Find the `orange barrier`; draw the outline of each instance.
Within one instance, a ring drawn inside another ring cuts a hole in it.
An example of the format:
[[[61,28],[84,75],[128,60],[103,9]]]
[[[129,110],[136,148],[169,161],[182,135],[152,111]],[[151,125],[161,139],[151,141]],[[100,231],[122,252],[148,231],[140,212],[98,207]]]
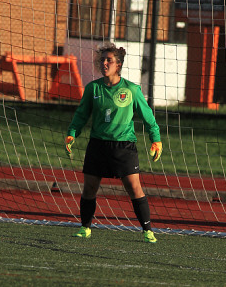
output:
[[[1,80],[0,85],[0,90],[7,94],[8,93],[19,94],[20,97],[22,101],[25,101],[25,95],[23,86],[22,86],[20,78],[18,69],[17,62],[13,56],[9,53],[5,53],[7,54],[1,58],[0,65],[0,75],[4,69],[4,71],[7,71],[12,72],[15,83],[15,84],[3,82]]]
[[[56,63],[61,64],[58,69],[55,77],[52,83],[52,85],[48,93],[50,98],[60,98],[70,100],[81,100],[83,93],[84,88],[83,87],[81,79],[80,74],[77,67],[77,58],[74,56],[71,56],[67,57],[63,57],[61,60],[62,62],[57,61]],[[56,61],[58,59],[61,57],[57,57]]]
[[[214,97],[215,83],[217,60],[219,39],[220,27],[218,26],[214,27],[214,33],[212,33],[212,26],[206,26],[202,27],[202,33],[200,33],[200,27],[197,25],[188,25],[188,52],[186,82],[185,100],[187,104],[192,105],[190,106],[206,107],[210,109],[219,109],[219,104],[214,102]]]
[[[19,63],[36,64],[55,64],[59,65],[57,68],[57,72],[55,77],[52,82],[49,90],[47,99],[60,98],[71,100],[81,100],[83,93],[83,87],[79,71],[77,65],[77,58],[71,55],[69,56],[40,56],[18,55],[14,55],[8,52],[1,58],[0,63],[0,75],[4,71],[12,72],[15,83],[0,82],[0,90],[7,94],[8,93],[18,94],[21,100],[25,101],[26,97],[25,96],[24,88],[21,83],[20,76],[17,64]]]

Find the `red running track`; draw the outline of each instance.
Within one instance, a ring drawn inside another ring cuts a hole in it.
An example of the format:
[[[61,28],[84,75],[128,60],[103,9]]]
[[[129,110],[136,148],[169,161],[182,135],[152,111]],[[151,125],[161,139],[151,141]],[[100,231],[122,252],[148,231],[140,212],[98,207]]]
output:
[[[45,220],[79,222],[79,203],[80,195],[66,193],[62,194],[58,192],[37,192],[29,190],[20,190],[13,185],[9,188],[5,189],[0,189],[0,215],[3,217]],[[152,222],[152,226],[158,228],[189,229],[226,232],[226,205],[219,202],[199,202],[192,200],[158,197],[148,197],[151,211]],[[133,224],[138,227],[139,225],[134,215],[131,203],[127,196],[103,196],[99,195],[97,200],[98,206],[95,214],[96,218],[93,222],[104,224],[124,225],[129,226]],[[222,191],[226,191],[226,184],[225,179],[197,178],[192,178],[146,174],[141,174],[141,180],[144,186],[154,188],[188,189],[197,190],[203,188],[208,191],[215,190]],[[83,182],[83,174],[79,171],[75,172],[67,170],[35,169],[6,168],[0,167],[0,181],[3,182],[7,179],[20,180],[43,181],[54,182],[56,178],[58,182]],[[111,185],[121,185],[121,181],[116,179],[111,179]],[[109,184],[109,179],[103,179],[102,184]]]
[[[215,190],[219,191],[226,191],[226,178],[218,178],[202,177],[204,178],[196,177],[179,176],[169,175],[164,175],[141,173],[141,181],[143,186],[161,189],[163,188],[178,189],[204,190],[209,191]],[[3,178],[21,180],[44,181],[55,181],[56,178],[58,182],[83,182],[83,173],[80,171],[65,170],[57,169],[48,169],[32,168],[34,169],[26,168],[22,168],[16,167],[12,168],[6,167],[0,167],[0,179],[5,179]],[[111,185],[121,185],[121,181],[118,179],[111,179]],[[109,184],[109,179],[103,179],[101,184]]]

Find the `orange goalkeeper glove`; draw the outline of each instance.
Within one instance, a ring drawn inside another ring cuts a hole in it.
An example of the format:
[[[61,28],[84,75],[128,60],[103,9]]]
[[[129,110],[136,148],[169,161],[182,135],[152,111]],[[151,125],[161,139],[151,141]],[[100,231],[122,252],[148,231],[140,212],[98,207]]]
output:
[[[70,159],[72,156],[72,149],[71,151],[72,145],[73,145],[75,141],[74,137],[70,136],[67,136],[65,139],[65,151],[66,153],[69,157]]]
[[[154,163],[155,162],[158,161],[161,155],[162,151],[162,142],[156,142],[152,143],[152,145],[149,154],[150,152],[150,154],[153,158]]]

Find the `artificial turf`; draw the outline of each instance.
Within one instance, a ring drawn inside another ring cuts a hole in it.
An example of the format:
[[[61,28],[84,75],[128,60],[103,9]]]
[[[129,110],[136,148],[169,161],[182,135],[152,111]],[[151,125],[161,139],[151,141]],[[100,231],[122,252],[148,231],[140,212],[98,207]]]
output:
[[[42,287],[49,286],[93,286],[97,287],[116,286],[211,286],[226,286],[226,258],[225,239],[196,236],[186,236],[163,234],[155,234],[158,240],[157,244],[148,244],[143,242],[142,232],[120,231],[93,228],[91,239],[72,238],[75,227],[31,225],[8,223],[2,222],[0,226],[0,254],[0,286],[8,287],[27,286],[38,286]]]

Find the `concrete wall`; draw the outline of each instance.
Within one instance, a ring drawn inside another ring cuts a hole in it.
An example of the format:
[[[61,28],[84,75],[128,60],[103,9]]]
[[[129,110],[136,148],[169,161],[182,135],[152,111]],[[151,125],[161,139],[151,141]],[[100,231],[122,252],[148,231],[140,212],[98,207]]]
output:
[[[184,101],[186,80],[187,58],[187,45],[169,44],[158,43],[156,49],[155,73],[154,78],[154,105],[160,106],[173,105],[180,101]],[[142,45],[141,43],[115,42],[118,47],[122,46],[126,49],[127,53],[122,71],[122,76],[131,81],[140,85],[145,96],[148,97],[148,79],[149,75],[148,70],[142,74],[142,65],[143,55],[145,55],[146,67],[148,67],[149,51],[149,44]],[[94,52],[98,45],[102,45],[102,43],[97,41],[90,42],[90,40],[70,38],[66,42],[64,48],[64,53],[67,54],[73,53],[78,59],[78,65],[84,85],[96,78],[101,77],[94,68],[93,62]]]

